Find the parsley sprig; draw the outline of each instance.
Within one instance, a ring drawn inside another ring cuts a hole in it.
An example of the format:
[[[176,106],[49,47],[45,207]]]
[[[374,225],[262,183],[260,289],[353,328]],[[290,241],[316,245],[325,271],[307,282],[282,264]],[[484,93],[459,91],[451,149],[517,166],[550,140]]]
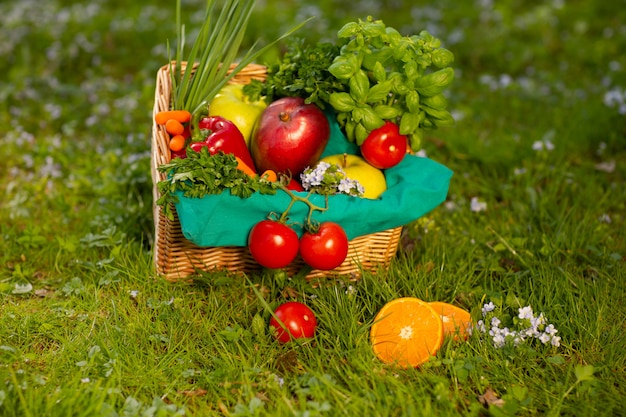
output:
[[[269,103],[283,97],[303,97],[307,103],[315,103],[321,108],[325,108],[330,99],[330,93],[345,90],[343,83],[333,76],[328,69],[339,52],[339,46],[329,42],[322,42],[314,44],[307,44],[303,38],[293,37],[287,41],[286,51],[278,63],[268,66],[266,80],[262,82],[258,80],[254,80],[244,87],[244,93],[254,101],[262,97]]]
[[[275,194],[280,185],[263,179],[258,176],[252,177],[237,168],[237,162],[234,155],[222,153],[211,155],[207,148],[203,147],[199,153],[188,149],[187,158],[175,158],[170,163],[161,165],[158,169],[166,174],[166,179],[159,181],[157,185],[160,196],[156,203],[163,207],[164,213],[168,218],[173,219],[172,205],[179,202],[177,192],[182,192],[185,197],[198,198],[213,194],[219,194],[228,189],[231,195],[246,198],[257,192],[264,194]]]

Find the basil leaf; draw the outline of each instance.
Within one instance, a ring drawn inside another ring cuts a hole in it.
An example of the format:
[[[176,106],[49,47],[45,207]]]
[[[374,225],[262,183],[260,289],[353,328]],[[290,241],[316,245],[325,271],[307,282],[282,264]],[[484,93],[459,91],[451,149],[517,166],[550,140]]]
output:
[[[363,31],[366,36],[373,37],[377,37],[385,34],[385,30],[386,28],[384,24],[380,19],[376,21],[368,22],[363,25]]]
[[[382,64],[378,61],[377,61],[374,66],[372,71],[374,79],[380,82],[382,81],[386,81],[387,79],[387,74],[386,70]]]
[[[369,131],[360,123],[358,123],[355,128],[355,138],[357,145],[361,146],[369,134]]]
[[[389,95],[391,88],[391,83],[385,82],[380,83],[376,84],[370,88],[367,97],[367,102],[371,103],[375,103],[383,101],[387,99]]]
[[[356,103],[350,94],[345,92],[338,92],[330,95],[329,101],[331,106],[338,112],[342,113],[345,112],[349,112],[353,110]]]
[[[352,77],[358,68],[358,63],[355,58],[351,55],[343,56],[343,55],[335,58],[332,64],[329,66],[328,71],[334,76],[338,79],[343,80],[347,80]]]
[[[370,132],[373,130],[378,128],[384,125],[384,121],[371,107],[367,106],[360,109],[362,112],[362,118],[361,122],[366,129]]]
[[[374,110],[378,116],[382,119],[389,120],[393,119],[397,117],[401,114],[401,110],[400,110],[389,105],[378,105],[374,107]]]
[[[418,128],[412,133],[408,135],[409,142],[411,149],[415,152],[419,151],[421,148],[421,144],[423,136],[423,130]]]
[[[355,140],[355,133],[356,123],[352,118],[348,118],[344,126],[344,130],[347,137],[349,141],[354,142]]]
[[[433,65],[439,68],[443,68],[449,66],[454,60],[454,56],[451,51],[441,48],[443,49],[437,49],[431,52],[431,58]]]
[[[427,97],[423,97],[421,100],[421,104],[429,107],[435,109],[442,110],[446,109],[447,105],[448,105],[447,100],[442,94],[438,94],[433,96]]]
[[[420,98],[418,93],[414,90],[407,92],[406,97],[406,105],[410,113],[417,113],[419,110]]]
[[[417,112],[413,113],[411,112],[407,112],[402,115],[399,127],[399,132],[403,135],[407,135],[412,133],[417,130],[424,116],[422,112]]]
[[[388,65],[389,61],[393,58],[393,50],[390,48],[386,48],[382,49],[379,49],[367,54],[363,58],[362,66],[369,71],[373,71],[378,64],[384,68]]]
[[[433,96],[442,92],[452,81],[454,77],[454,71],[452,68],[448,67],[415,79],[415,85],[419,94],[426,96]]]
[[[406,81],[401,74],[395,72],[390,75],[391,87],[391,91],[401,96],[405,95],[410,90],[406,83]]]
[[[433,125],[438,127],[451,126],[455,124],[455,121],[451,114],[447,111],[441,111],[437,110],[437,115],[428,114],[427,119],[431,121]]]
[[[338,39],[339,38],[349,38],[356,35],[360,30],[359,24],[355,22],[350,22],[346,24],[337,32]]]
[[[445,119],[447,118],[449,114],[446,110],[442,110],[433,108],[427,106],[423,106],[422,109],[427,115],[433,118],[438,119]]]
[[[418,76],[419,76],[419,74],[417,68],[417,64],[416,62],[411,60],[411,61],[405,63],[403,68],[404,68],[405,75],[408,79],[412,79]]]
[[[349,83],[350,93],[354,100],[358,102],[365,102],[370,86],[370,82],[368,77],[366,73],[362,70],[358,70],[354,75],[354,76],[350,78]]]

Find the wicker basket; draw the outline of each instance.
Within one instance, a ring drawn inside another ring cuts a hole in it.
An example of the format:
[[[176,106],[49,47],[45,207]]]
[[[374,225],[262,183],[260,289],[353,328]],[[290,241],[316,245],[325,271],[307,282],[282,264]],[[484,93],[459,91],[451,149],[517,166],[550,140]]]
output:
[[[154,246],[154,262],[157,273],[170,281],[185,279],[201,271],[217,270],[248,273],[261,268],[254,260],[246,247],[233,246],[199,247],[185,238],[177,217],[171,220],[164,215],[160,206],[154,204],[155,239]],[[353,239],[350,243],[348,256],[342,265],[331,271],[312,270],[306,276],[308,280],[330,276],[348,276],[352,279],[358,279],[363,269],[373,271],[381,267],[387,267],[396,252],[400,238],[402,227],[395,228]],[[154,203],[159,197],[157,183],[165,178],[165,174],[158,170],[158,166],[170,162],[169,137],[163,126],[153,124],[152,135],[151,169],[152,173]],[[154,109],[153,114],[169,109],[171,92],[170,65],[164,65],[157,73]],[[265,79],[266,67],[252,64],[247,66],[233,77],[230,82],[242,84],[248,83],[253,79]],[[299,256],[287,269],[287,274],[292,275],[300,271],[304,265]]]

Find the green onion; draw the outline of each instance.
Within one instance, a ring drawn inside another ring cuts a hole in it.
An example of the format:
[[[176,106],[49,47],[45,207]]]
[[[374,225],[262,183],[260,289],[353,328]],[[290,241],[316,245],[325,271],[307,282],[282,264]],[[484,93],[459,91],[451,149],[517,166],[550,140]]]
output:
[[[181,0],[177,0],[176,19],[178,41],[175,61],[177,65],[173,65],[170,59],[170,70],[172,86],[172,95],[171,100],[173,109],[190,111],[195,118],[206,110],[208,104],[226,83],[240,71],[256,59],[275,44],[290,35],[304,25],[309,19],[297,25],[279,38],[259,49],[256,43],[241,57],[233,70],[229,74],[229,69],[239,55],[239,50],[256,0],[228,0],[221,2],[214,0],[208,0],[206,15],[197,37],[186,58],[188,71],[182,71],[183,53],[185,46],[185,35],[181,15]],[[192,66],[195,62],[197,64],[192,76]],[[223,3],[220,11],[218,3]]]

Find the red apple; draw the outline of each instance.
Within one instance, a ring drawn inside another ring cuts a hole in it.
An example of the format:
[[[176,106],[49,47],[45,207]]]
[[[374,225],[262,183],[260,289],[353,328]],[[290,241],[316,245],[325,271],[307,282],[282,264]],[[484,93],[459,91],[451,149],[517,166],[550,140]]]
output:
[[[377,168],[382,169],[390,168],[396,165],[403,159],[407,152],[408,142],[406,136],[400,134],[398,126],[391,121],[387,121],[382,127],[372,130],[368,136],[362,144],[360,148],[363,158],[372,165]]]
[[[261,116],[256,130],[250,142],[250,149],[256,168],[260,172],[270,169],[278,173],[286,173],[296,178],[306,167],[314,165],[319,159],[330,137],[330,126],[322,110],[314,104],[306,104],[302,98],[296,97],[285,97],[273,102],[266,108]]]

